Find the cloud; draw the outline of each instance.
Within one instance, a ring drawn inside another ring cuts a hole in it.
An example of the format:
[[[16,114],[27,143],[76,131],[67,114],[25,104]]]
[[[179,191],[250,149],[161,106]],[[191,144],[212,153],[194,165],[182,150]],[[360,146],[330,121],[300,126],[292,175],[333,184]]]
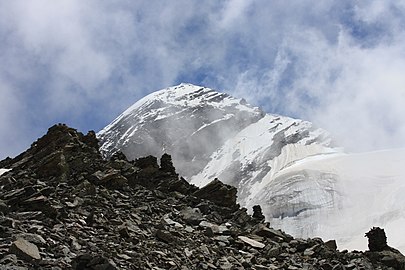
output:
[[[351,20],[359,20],[348,25],[342,22],[336,30],[336,41],[329,39],[329,30],[309,27],[297,27],[282,36],[273,65],[266,69],[252,69],[240,74],[235,88],[239,96],[251,90],[249,96],[251,103],[259,103],[269,110],[309,120],[331,132],[335,137],[339,145],[343,145],[350,151],[360,151],[399,147],[404,147],[405,108],[401,105],[405,103],[405,81],[401,73],[405,66],[403,30],[404,21],[395,16],[387,18],[389,10],[403,8],[403,5],[395,7],[391,4],[380,3],[377,8],[374,4],[366,7],[353,7]],[[355,23],[364,29],[357,29],[354,33]],[[374,35],[367,35],[370,31]]]
[[[82,130],[100,129],[136,100],[155,90],[184,81],[208,86],[250,99],[252,103],[260,105],[270,112],[285,114],[310,120],[336,134],[339,141],[350,149],[358,150],[405,146],[401,138],[405,136],[402,107],[404,83],[401,74],[405,60],[403,53],[404,1],[375,1],[368,3],[348,1],[297,1],[291,2],[269,1],[207,1],[203,2],[180,0],[163,6],[160,1],[135,2],[127,1],[58,1],[44,0],[28,1],[0,1],[0,61],[1,94],[0,157],[17,154],[51,125],[57,122],[65,122]]]

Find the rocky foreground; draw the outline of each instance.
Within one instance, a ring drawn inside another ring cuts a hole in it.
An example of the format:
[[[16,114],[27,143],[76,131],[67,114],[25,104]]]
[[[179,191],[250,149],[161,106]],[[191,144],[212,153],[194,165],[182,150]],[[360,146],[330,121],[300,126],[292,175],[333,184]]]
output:
[[[367,233],[370,251],[362,252],[338,251],[334,240],[325,242],[319,238],[309,239],[296,239],[278,230],[274,230],[265,222],[259,206],[255,206],[253,216],[248,215],[246,210],[236,205],[236,189],[215,180],[200,190],[177,175],[169,155],[163,155],[159,164],[157,158],[149,156],[129,162],[123,154],[116,154],[108,161],[102,160],[94,132],[90,132],[86,135],[64,125],[57,125],[50,128],[47,134],[38,140],[25,152],[13,159],[8,158],[0,162],[0,168],[13,169],[0,176],[0,269],[88,269],[99,270],[122,269],[312,269],[405,269],[405,256],[387,245],[384,230],[375,227]]]

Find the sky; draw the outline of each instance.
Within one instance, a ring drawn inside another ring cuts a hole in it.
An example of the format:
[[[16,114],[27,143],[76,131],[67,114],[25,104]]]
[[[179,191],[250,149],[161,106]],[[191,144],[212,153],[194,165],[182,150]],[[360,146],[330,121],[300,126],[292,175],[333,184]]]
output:
[[[330,132],[338,144],[350,151],[364,151],[405,147],[405,0],[362,1],[346,0],[327,1],[305,0],[278,1],[274,0],[249,0],[207,1],[185,0],[168,1],[32,0],[0,0],[0,159],[19,154],[54,123],[65,123],[84,132],[101,129],[137,100],[154,91],[183,82],[210,87],[243,98],[269,112],[308,120]]]

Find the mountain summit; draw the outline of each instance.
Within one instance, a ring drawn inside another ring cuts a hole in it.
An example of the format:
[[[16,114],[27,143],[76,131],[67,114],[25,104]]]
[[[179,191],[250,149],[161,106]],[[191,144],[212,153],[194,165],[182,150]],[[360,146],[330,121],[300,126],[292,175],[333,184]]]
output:
[[[264,117],[264,112],[247,104],[244,100],[234,98],[226,94],[219,93],[208,88],[201,87],[188,84],[182,84],[172,87],[155,92],[138,101],[97,134],[101,142],[101,151],[107,158],[118,150],[123,152],[128,158],[133,159],[141,156],[150,155],[160,156],[165,152],[171,153],[181,175],[189,178],[201,171],[210,160],[210,156],[227,140],[246,127]]]
[[[239,201],[243,204],[247,204],[253,194],[251,188],[295,161],[314,154],[336,152],[336,150],[329,147],[331,140],[324,130],[314,128],[310,122],[264,113],[261,109],[248,104],[244,99],[238,99],[208,88],[187,84],[180,85],[164,89],[153,93],[138,101],[97,134],[101,144],[101,151],[106,158],[121,150],[130,160],[147,155],[161,156],[165,152],[170,152],[179,174],[199,186],[203,186],[215,178],[219,178],[224,182],[239,187]],[[302,210],[297,208],[286,212],[271,213],[277,216],[290,216]]]
[[[237,187],[238,203],[250,210],[255,205],[261,205],[265,217],[272,225],[298,237],[309,237],[336,238],[340,246],[350,249],[366,249],[365,242],[360,233],[375,225],[388,228],[388,236],[401,250],[405,250],[405,241],[401,229],[405,224],[405,202],[401,193],[405,190],[405,172],[402,165],[405,161],[405,149],[355,154],[348,154],[335,147],[328,133],[309,122],[273,114],[267,114],[260,109],[249,104],[244,100],[204,87],[187,84],[182,84],[152,93],[137,102],[97,134],[104,157],[110,157],[120,150],[131,160],[147,155],[160,156],[165,152],[170,153],[178,173],[191,183],[201,187],[217,178],[226,184]]]

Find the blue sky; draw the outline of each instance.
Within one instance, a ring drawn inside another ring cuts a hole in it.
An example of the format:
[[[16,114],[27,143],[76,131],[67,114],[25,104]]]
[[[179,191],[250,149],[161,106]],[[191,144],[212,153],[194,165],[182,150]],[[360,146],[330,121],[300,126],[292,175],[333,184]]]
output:
[[[184,82],[211,87],[244,98],[270,112],[306,119],[330,131],[340,144],[353,151],[372,150],[405,146],[405,1],[317,1],[313,0],[279,1],[258,0],[200,1],[181,0],[171,1],[148,1],[12,0],[0,0],[0,157],[13,156],[24,150],[54,123],[63,122],[84,132],[91,129],[98,131],[138,99],[156,90]]]

